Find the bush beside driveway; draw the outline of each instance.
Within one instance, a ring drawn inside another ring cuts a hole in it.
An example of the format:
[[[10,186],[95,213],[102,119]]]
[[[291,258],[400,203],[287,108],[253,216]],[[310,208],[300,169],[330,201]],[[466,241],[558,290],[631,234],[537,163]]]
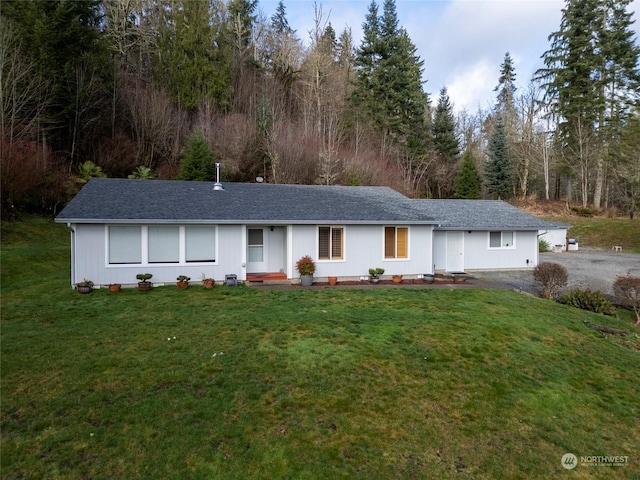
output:
[[[548,253],[540,254],[540,263],[545,262],[557,263],[566,267],[569,273],[568,287],[564,290],[579,289],[586,289],[597,290],[609,295],[613,295],[612,286],[617,276],[630,274],[634,276],[640,276],[640,255],[628,253],[593,249],[582,249],[577,251],[557,253]],[[494,272],[475,272],[471,275],[480,279],[489,280],[514,289],[539,294],[538,289],[533,280],[532,270],[518,270]]]

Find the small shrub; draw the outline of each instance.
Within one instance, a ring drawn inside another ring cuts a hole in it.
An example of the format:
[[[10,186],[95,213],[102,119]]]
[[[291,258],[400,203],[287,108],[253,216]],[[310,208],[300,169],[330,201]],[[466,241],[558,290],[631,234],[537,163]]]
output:
[[[533,273],[534,281],[542,288],[541,297],[548,299],[552,299],[556,297],[561,288],[567,285],[568,281],[568,273],[565,267],[556,263],[544,262],[535,267]]]
[[[309,276],[314,274],[316,269],[315,263],[309,255],[305,255],[299,259],[296,263],[296,269],[300,275],[305,276]]]
[[[560,303],[596,313],[612,316],[616,316],[616,311],[614,306],[610,300],[601,292],[588,289],[585,290],[575,289],[563,295],[559,300]]]
[[[581,207],[575,206],[570,209],[575,213],[581,216],[586,217],[592,217],[598,213],[598,210],[596,209],[585,207]]]
[[[542,253],[550,252],[551,250],[551,246],[549,242],[547,240],[540,238],[539,241],[539,252]]]
[[[636,277],[629,275],[625,276],[618,276],[613,285],[613,291],[616,298],[621,304],[632,308],[636,315],[636,325],[640,325],[640,277]]]

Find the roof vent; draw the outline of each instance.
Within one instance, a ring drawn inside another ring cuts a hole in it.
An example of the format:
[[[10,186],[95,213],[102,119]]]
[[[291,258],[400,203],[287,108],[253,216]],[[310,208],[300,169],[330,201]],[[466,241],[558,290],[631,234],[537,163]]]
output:
[[[216,181],[214,184],[213,190],[216,191],[224,191],[224,187],[223,186],[220,182],[220,163],[215,163],[216,173]]]

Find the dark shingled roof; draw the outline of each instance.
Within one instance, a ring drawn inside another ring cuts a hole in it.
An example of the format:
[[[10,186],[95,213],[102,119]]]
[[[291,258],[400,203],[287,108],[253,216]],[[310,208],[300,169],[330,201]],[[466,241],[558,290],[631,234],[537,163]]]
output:
[[[113,179],[94,178],[89,181],[55,219],[59,222],[88,223],[173,223],[178,222],[201,223],[228,223],[313,224],[330,222],[341,223],[385,223],[438,224],[437,220],[425,210],[417,209],[414,201],[388,187],[363,187],[225,183],[223,191],[215,191],[213,182]]]
[[[538,230],[560,228],[569,228],[565,223],[556,223],[545,221],[527,213],[503,201],[495,200],[452,200],[414,200],[421,211],[426,214],[438,219],[441,226],[439,228],[443,230]]]

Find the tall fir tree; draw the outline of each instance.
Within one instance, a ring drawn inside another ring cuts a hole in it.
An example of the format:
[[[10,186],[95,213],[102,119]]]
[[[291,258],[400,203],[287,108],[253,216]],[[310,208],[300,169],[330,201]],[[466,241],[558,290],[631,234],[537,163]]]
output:
[[[507,199],[512,197],[514,184],[513,173],[513,168],[510,156],[504,122],[499,117],[494,131],[489,142],[489,152],[488,159],[485,165],[485,176],[487,192],[496,196],[501,199]]]
[[[223,107],[228,104],[230,92],[230,60],[228,51],[220,48],[220,33],[221,25],[215,25],[214,14],[208,1],[196,0],[177,0],[172,6],[163,10],[164,19],[160,32],[158,59],[161,68],[157,70],[160,81],[166,84],[177,103],[187,110],[193,111],[202,103],[208,101]]]
[[[179,169],[178,180],[199,181],[215,181],[215,175],[214,157],[205,138],[201,133],[197,132],[191,136],[188,143]]]
[[[574,171],[580,180],[583,206],[588,203],[593,185],[593,203],[599,208],[608,163],[612,160],[608,156],[609,145],[619,137],[616,132],[625,123],[631,105],[639,100],[640,75],[638,67],[640,47],[634,43],[633,38],[631,14],[627,13],[629,0],[566,0],[559,30],[550,35],[551,47],[543,56],[545,67],[537,71],[537,78],[541,80],[546,91],[546,99],[551,108],[552,114],[558,118],[561,143],[567,166]],[[595,172],[596,181],[592,181]]]
[[[504,60],[500,67],[500,74],[498,84],[493,90],[497,93],[495,110],[497,115],[500,115],[505,123],[508,138],[512,141],[515,135],[517,119],[516,102],[515,97],[517,88],[515,84],[516,74],[511,55],[508,51],[505,55]]]
[[[292,34],[296,32],[290,27],[286,14],[286,8],[282,0],[280,0],[277,6],[276,11],[271,18],[271,27],[276,33],[281,34]]]
[[[512,58],[509,52],[506,52],[503,63],[501,64],[498,84],[493,90],[497,93],[497,110],[504,115],[505,112],[515,111],[515,93],[517,89],[515,85],[516,73]]]
[[[379,17],[377,4],[372,0],[363,27],[363,39],[355,60],[357,76],[353,98],[356,109],[360,111],[362,117],[372,119],[373,128],[383,138],[383,145],[397,145],[410,151],[415,154],[424,150],[424,122],[425,110],[428,100],[423,90],[421,77],[423,62],[417,54],[417,49],[404,29],[399,28],[395,0],[384,0],[383,15]]]
[[[453,106],[448,95],[446,87],[443,87],[440,92],[438,102],[435,110],[433,124],[432,123],[433,146],[437,154],[448,163],[455,162],[460,152],[459,140],[456,134],[456,125],[453,113]]]
[[[475,159],[471,150],[467,149],[462,157],[462,162],[455,180],[455,198],[466,199],[479,199],[481,194],[482,186],[482,181],[477,168]]]

